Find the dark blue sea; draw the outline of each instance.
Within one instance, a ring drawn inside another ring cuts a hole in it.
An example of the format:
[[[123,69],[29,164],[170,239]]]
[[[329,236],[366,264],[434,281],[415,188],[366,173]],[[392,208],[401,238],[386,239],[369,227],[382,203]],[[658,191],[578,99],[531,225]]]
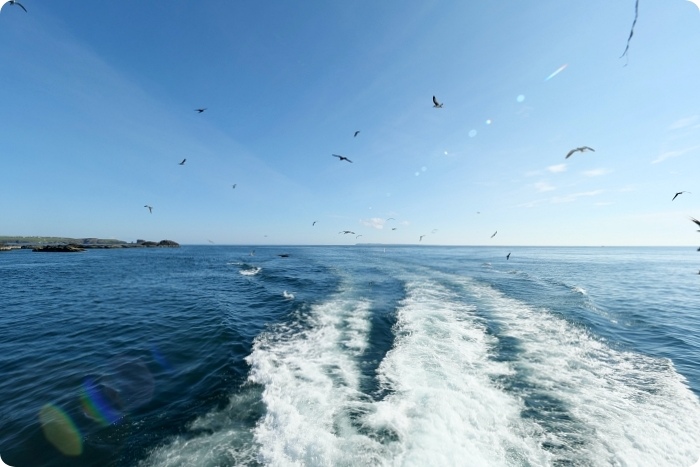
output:
[[[16,251],[0,252],[0,457],[11,466],[432,466],[691,466],[700,456],[700,257],[694,248],[398,247],[394,246],[280,247],[185,246],[178,249],[91,250],[68,254]]]

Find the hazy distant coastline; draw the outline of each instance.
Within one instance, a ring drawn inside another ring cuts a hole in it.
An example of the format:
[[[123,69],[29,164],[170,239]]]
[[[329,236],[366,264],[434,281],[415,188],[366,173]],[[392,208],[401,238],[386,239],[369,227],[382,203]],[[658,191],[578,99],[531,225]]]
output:
[[[26,236],[0,236],[0,250],[25,249],[33,249],[50,245],[74,245],[86,249],[143,248],[163,247],[176,248],[180,246],[178,243],[171,240],[162,240],[158,242],[150,241],[139,239],[134,242],[128,242],[116,239],[86,238],[54,237]]]

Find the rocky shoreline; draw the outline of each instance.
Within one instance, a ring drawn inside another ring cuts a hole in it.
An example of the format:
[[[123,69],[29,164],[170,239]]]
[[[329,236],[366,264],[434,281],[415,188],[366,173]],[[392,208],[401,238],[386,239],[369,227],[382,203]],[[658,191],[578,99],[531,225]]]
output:
[[[87,242],[83,243],[74,242],[68,243],[32,243],[8,245],[4,245],[0,244],[0,251],[8,251],[18,249],[30,249],[35,252],[81,252],[87,249],[111,249],[134,248],[179,248],[180,246],[177,242],[170,240],[162,240],[159,242],[140,240],[130,243],[123,242],[103,243],[94,242],[94,243]]]

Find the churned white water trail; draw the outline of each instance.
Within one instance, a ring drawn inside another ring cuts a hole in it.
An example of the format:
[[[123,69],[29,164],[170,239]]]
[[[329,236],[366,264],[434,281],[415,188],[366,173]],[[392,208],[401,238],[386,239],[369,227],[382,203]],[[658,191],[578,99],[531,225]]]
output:
[[[392,459],[387,465],[416,466],[471,466],[548,465],[549,453],[540,449],[537,442],[540,432],[537,426],[521,419],[521,402],[504,391],[495,382],[498,377],[512,373],[510,367],[491,358],[496,340],[487,333],[484,323],[474,313],[474,307],[465,304],[461,298],[434,282],[421,281],[408,284],[407,296],[399,308],[394,347],[380,365],[379,374],[382,384],[391,393],[375,405],[373,413],[367,415],[365,422],[376,430],[388,430],[396,434],[396,442],[390,443]]]
[[[252,353],[246,359],[250,366],[249,381],[264,386],[262,397],[266,412],[255,429],[255,440],[259,447],[259,460],[264,464],[279,466],[300,466],[331,465],[335,466],[376,465],[380,460],[381,444],[358,431],[353,421],[353,415],[365,402],[366,397],[360,391],[361,371],[358,359],[366,348],[370,328],[369,315],[370,302],[340,294],[325,303],[312,306],[303,326],[294,325],[277,327],[271,332],[262,334],[256,339]]]
[[[553,416],[544,409],[535,417],[546,431],[546,445],[556,456],[555,460],[559,465],[624,466],[689,466],[700,456],[700,402],[688,387],[684,378],[676,372],[671,361],[613,348],[580,327],[546,310],[535,308],[505,295],[489,286],[466,281],[462,284],[477,298],[486,313],[499,324],[501,336],[515,339],[519,349],[514,362],[523,399],[555,399],[563,416]]]
[[[139,463],[139,467],[210,467],[250,465],[256,462],[258,448],[253,441],[253,434],[245,421],[258,416],[259,408],[259,393],[245,390],[231,396],[228,406],[222,410],[215,410],[197,418],[187,425],[187,433],[173,438],[166,444],[152,450],[146,459]]]

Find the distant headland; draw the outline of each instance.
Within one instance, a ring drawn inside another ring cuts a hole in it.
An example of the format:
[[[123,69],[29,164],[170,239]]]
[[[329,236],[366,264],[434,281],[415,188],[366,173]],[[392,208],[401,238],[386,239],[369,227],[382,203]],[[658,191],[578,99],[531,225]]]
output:
[[[150,241],[139,239],[134,242],[127,242],[122,240],[112,239],[88,238],[50,237],[28,236],[0,236],[0,251],[4,251],[18,249],[29,249],[39,252],[78,252],[87,249],[109,249],[132,248],[176,248],[180,246],[177,242],[170,240],[162,240],[158,242]]]

